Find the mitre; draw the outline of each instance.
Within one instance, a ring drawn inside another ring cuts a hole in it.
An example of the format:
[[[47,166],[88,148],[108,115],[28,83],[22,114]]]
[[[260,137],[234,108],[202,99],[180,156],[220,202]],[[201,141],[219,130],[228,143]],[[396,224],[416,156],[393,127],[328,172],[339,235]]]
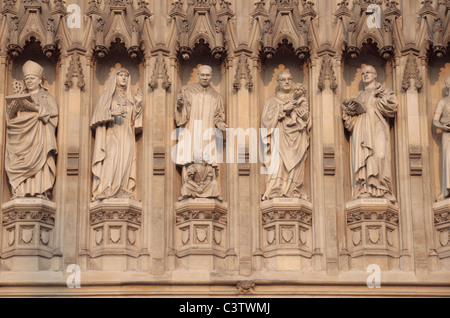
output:
[[[44,69],[38,64],[32,61],[27,61],[23,66],[23,71],[24,77],[28,76],[29,75],[34,75],[38,77],[42,78]]]

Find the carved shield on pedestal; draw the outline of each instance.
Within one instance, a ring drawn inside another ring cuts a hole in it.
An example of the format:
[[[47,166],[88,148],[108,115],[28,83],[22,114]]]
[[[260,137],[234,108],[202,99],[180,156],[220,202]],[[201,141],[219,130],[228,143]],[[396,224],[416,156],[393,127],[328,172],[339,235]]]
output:
[[[308,234],[307,230],[308,231],[307,229],[300,228],[299,233],[300,242],[302,245],[306,245],[307,241],[307,236],[308,238],[307,232]]]
[[[222,241],[222,231],[219,229],[214,229],[214,242],[218,245],[220,245]]]
[[[355,246],[356,246],[360,245],[362,237],[361,228],[357,228],[352,230],[352,241],[354,245]]]
[[[443,230],[445,231],[440,231],[439,235],[441,246],[444,247],[448,245],[449,241],[449,231],[447,230]]]
[[[103,227],[102,227],[95,229],[95,241],[97,245],[100,245],[103,241]]]
[[[378,227],[369,227],[367,228],[368,232],[369,241],[374,244],[376,244],[379,242],[380,238],[380,228]]]
[[[203,243],[207,240],[207,229],[205,228],[197,228],[196,233],[198,242]]]
[[[284,227],[281,229],[281,233],[284,243],[291,243],[294,236],[294,231],[292,227],[286,228],[288,227]]]
[[[11,246],[14,244],[15,240],[15,228],[12,228],[8,230],[8,245]]]
[[[136,242],[137,237],[136,236],[136,230],[132,229],[133,228],[128,228],[127,234],[128,242],[132,245],[134,245]]]
[[[121,227],[111,227],[110,230],[110,238],[113,243],[118,243],[120,241],[121,235]]]
[[[184,228],[186,229],[182,229],[181,238],[183,246],[184,245],[185,245],[189,242],[190,238],[190,232],[189,228]]]
[[[387,228],[389,229],[386,230],[386,237],[387,243],[391,246],[395,245],[394,244],[394,231],[395,230]]]
[[[48,244],[50,240],[50,231],[46,229],[41,229],[40,236],[41,241],[43,245],[48,245]]]
[[[26,227],[22,228],[22,239],[23,243],[27,244],[31,242],[33,238],[33,227]]]
[[[267,241],[269,245],[273,244],[275,240],[275,229],[273,228],[269,229],[268,229],[266,233],[267,237]]]

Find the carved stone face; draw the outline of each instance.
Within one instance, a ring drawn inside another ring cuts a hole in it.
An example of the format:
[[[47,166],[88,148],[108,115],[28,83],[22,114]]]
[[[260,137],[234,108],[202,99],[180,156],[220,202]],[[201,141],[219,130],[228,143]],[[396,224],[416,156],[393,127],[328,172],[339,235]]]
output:
[[[212,71],[210,68],[206,67],[203,67],[199,69],[199,78],[200,84],[204,87],[208,87],[210,84],[212,77]]]
[[[278,78],[278,83],[282,91],[286,92],[290,92],[292,90],[293,82],[292,76],[291,74],[287,72],[284,72],[280,74]]]
[[[450,89],[450,76],[448,76],[445,81],[445,84],[448,89]]]
[[[377,74],[374,68],[372,67],[364,67],[362,70],[362,80],[365,85],[369,84],[375,81],[377,77]]]
[[[32,91],[37,90],[42,82],[42,79],[39,77],[35,75],[28,75],[24,77],[24,81],[26,88],[30,91]]]
[[[122,87],[126,87],[128,84],[129,78],[129,74],[125,72],[119,72],[121,73],[117,74],[117,78],[116,78],[118,85],[120,85]]]

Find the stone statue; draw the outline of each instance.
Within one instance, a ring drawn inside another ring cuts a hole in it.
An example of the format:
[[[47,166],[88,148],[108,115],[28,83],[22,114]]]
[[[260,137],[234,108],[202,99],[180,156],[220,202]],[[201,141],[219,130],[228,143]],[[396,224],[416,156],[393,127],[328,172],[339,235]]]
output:
[[[389,124],[386,118],[392,118],[396,115],[398,103],[395,94],[390,90],[382,87],[382,85],[376,82],[377,72],[373,66],[365,65],[362,68],[362,79],[364,86],[364,90],[359,92],[358,96],[344,101],[343,106],[343,114],[344,126],[351,134],[350,144],[352,181],[353,189],[353,199],[364,198],[386,198],[395,204],[396,200],[393,194],[391,176],[391,162],[390,131]]]
[[[304,191],[304,186],[305,164],[308,154],[311,124],[311,121],[308,102],[304,96],[306,93],[306,87],[301,84],[296,84],[294,92],[292,74],[288,71],[283,71],[278,76],[278,84],[276,95],[269,98],[266,102],[263,111],[261,123],[262,128],[266,128],[268,133],[267,138],[264,142],[268,146],[266,156],[271,155],[271,160],[275,159],[273,151],[276,147],[272,129],[278,129],[279,137],[279,165],[276,172],[267,176],[266,185],[266,190],[262,197],[263,201],[275,198],[287,197],[308,200],[308,196]]]
[[[441,99],[439,101],[436,108],[433,120],[433,126],[443,131],[442,136],[442,170],[441,174],[442,178],[441,188],[441,192],[437,200],[440,201],[450,196],[450,75],[445,81],[448,96]]]
[[[55,132],[58,122],[58,108],[55,100],[50,94],[47,88],[42,86],[43,76],[43,68],[38,64],[32,61],[27,61],[23,66],[25,90],[20,82],[14,81],[16,95],[7,97],[7,133],[5,167],[12,193],[12,198],[35,197],[49,199],[55,182],[56,168],[55,157],[57,150]]]
[[[209,144],[216,141],[214,135],[208,140],[203,140],[205,131],[212,128],[217,128],[224,132],[228,126],[225,123],[224,102],[222,96],[213,89],[210,84],[213,75],[212,68],[206,65],[202,65],[198,70],[199,82],[183,87],[181,91],[178,95],[175,110],[175,119],[177,127],[186,129],[189,133],[191,139],[189,143],[191,148],[188,156],[178,157],[176,160],[177,164],[182,166],[182,195],[179,199],[180,201],[189,197],[196,198],[213,198],[221,200],[218,185],[216,178],[217,174],[217,162],[216,158],[205,158],[202,154],[199,159],[198,155],[203,153],[203,152]],[[201,145],[197,145],[194,140],[197,132],[201,134],[202,141]]]
[[[134,198],[134,191],[136,183],[136,150],[135,135],[142,131],[143,94],[140,88],[133,98],[130,85],[130,73],[124,67],[115,70],[107,82],[94,111],[90,127],[95,130],[95,143],[92,166],[93,176],[93,201],[114,198]]]

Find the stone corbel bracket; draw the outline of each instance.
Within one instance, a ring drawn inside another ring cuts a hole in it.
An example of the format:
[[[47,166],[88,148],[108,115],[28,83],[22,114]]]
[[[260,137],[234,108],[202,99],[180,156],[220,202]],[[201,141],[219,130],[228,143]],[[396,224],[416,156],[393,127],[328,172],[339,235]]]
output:
[[[53,257],[55,251],[54,232],[56,208],[56,204],[48,200],[35,198],[20,198],[5,203],[2,207],[2,223],[3,227],[2,254],[3,259],[15,256],[37,256],[49,259]]]
[[[450,258],[450,199],[447,198],[446,200],[440,201],[433,204],[434,220],[434,224],[436,231],[436,235],[438,246],[437,252],[440,258]]]
[[[293,46],[295,54],[302,60],[308,58],[310,54],[309,38],[313,25],[312,21],[317,15],[313,7],[314,5],[312,1],[301,1],[302,10],[299,9],[300,0],[277,0],[271,2],[268,12],[266,9],[266,1],[260,1],[255,4],[255,8],[252,16],[258,22],[261,32],[262,55],[269,59],[276,53],[278,45],[287,42]]]
[[[90,205],[90,223],[91,229],[90,233],[91,257],[94,258],[107,255],[124,255],[136,258],[140,256],[140,238],[142,219],[142,203],[138,201],[129,199],[110,199],[99,202],[95,202]]]
[[[348,245],[352,258],[367,256],[387,256],[393,258],[399,258],[399,234],[398,230],[399,220],[399,208],[386,199],[370,198],[365,199],[359,199],[346,204],[347,236]]]
[[[172,9],[170,15],[175,21],[178,35],[179,53],[184,60],[188,60],[192,55],[195,45],[202,41],[210,47],[212,55],[218,59],[222,59],[226,54],[225,44],[230,20],[234,15],[230,8],[231,2],[224,0],[217,1],[213,0],[191,0],[185,5],[184,0],[177,0],[172,3]]]
[[[275,199],[261,202],[261,210],[263,229],[263,253],[266,258],[289,255],[294,256],[302,256],[309,259],[312,255],[312,219],[313,205],[309,202],[300,199],[288,198],[273,198]]]
[[[226,257],[228,206],[214,199],[187,199],[187,200],[177,203],[175,208],[176,220],[176,248],[178,257],[183,257],[191,255],[213,255],[222,258]]]
[[[346,52],[351,58],[355,58],[359,56],[364,43],[376,43],[380,54],[385,59],[391,59],[396,52],[396,47],[402,43],[402,34],[399,23],[399,17],[401,17],[401,12],[397,6],[397,2],[391,0],[384,2],[380,0],[363,0],[355,2],[353,8],[349,9],[349,0],[343,0],[338,3],[339,8],[335,14],[336,19],[342,23],[342,37],[346,47]]]

